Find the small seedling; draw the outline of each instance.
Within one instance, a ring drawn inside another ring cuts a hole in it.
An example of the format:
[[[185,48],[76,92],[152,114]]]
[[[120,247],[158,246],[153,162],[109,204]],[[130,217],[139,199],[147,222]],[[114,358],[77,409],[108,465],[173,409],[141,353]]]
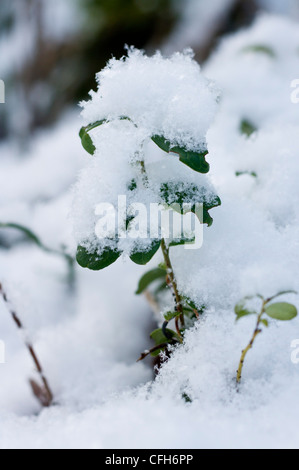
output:
[[[289,321],[297,317],[297,309],[294,305],[285,302],[273,303],[274,300],[286,294],[298,294],[294,291],[283,291],[270,298],[266,299],[262,295],[257,295],[253,297],[247,297],[237,304],[235,308],[236,318],[237,321],[244,317],[251,315],[257,315],[257,324],[250,342],[246,348],[242,352],[237,375],[237,384],[241,382],[243,368],[245,359],[248,353],[253,347],[255,340],[262,332],[262,326],[269,328],[269,323],[268,318],[280,321]],[[262,303],[260,312],[257,311],[248,307],[248,302],[254,299],[260,299],[261,303]]]

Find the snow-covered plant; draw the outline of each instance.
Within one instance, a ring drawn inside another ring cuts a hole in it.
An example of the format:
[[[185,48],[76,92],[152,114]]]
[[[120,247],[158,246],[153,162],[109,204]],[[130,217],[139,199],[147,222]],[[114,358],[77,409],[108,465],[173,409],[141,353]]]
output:
[[[250,315],[257,315],[257,320],[256,327],[252,337],[247,347],[242,352],[237,375],[237,383],[241,382],[243,368],[245,359],[248,353],[253,347],[255,340],[262,332],[262,326],[269,328],[269,323],[268,318],[280,321],[290,321],[297,317],[297,309],[294,305],[285,302],[273,303],[274,300],[286,294],[298,294],[294,291],[283,291],[267,299],[260,295],[253,297],[247,297],[237,304],[235,308],[235,312],[237,317],[237,321]],[[251,307],[250,302],[255,299],[259,299],[261,302],[261,308],[259,312],[254,308]]]
[[[184,232],[166,234],[161,219],[173,209],[181,219],[188,214],[196,214],[200,223],[210,225],[214,222],[208,211],[220,205],[220,200],[206,176],[210,168],[206,158],[208,154],[206,135],[214,116],[217,105],[217,94],[212,85],[202,74],[191,53],[176,54],[166,60],[158,53],[149,59],[141,51],[130,49],[127,57],[120,60],[112,59],[107,66],[97,77],[99,86],[97,92],[91,92],[91,101],[83,103],[83,114],[86,124],[79,133],[84,149],[94,157],[81,175],[74,204],[74,216],[75,234],[78,242],[77,261],[82,267],[97,271],[108,267],[125,253],[137,265],[147,265],[161,247],[165,263],[143,277],[137,293],[143,292],[156,278],[164,277],[168,287],[172,289],[175,305],[165,317],[164,327],[151,335],[158,345],[153,353],[159,353],[162,348],[169,343],[181,341],[185,325],[185,316],[198,316],[197,308],[190,299],[186,299],[179,290],[177,281],[170,258],[170,248],[194,242],[194,231],[187,236]],[[176,332],[167,329],[168,321],[175,320]],[[158,210],[158,215],[153,216],[154,208]]]

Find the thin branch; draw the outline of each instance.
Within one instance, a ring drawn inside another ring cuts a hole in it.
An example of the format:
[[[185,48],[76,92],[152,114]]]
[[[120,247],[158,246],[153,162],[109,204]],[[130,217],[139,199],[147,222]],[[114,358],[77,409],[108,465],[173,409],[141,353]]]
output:
[[[164,258],[167,269],[167,273],[168,273],[166,281],[169,286],[173,291],[176,304],[176,310],[180,319],[182,327],[186,326],[185,325],[183,307],[182,303],[182,299],[179,293],[175,277],[174,272],[170,258],[169,250],[164,239],[162,239],[161,245]],[[176,322],[176,327],[178,335],[182,337],[179,326],[178,321],[178,316]]]
[[[142,353],[140,358],[136,361],[139,362],[143,360],[150,355],[155,352],[166,348],[169,346],[173,346],[179,343],[177,342],[179,341],[173,340],[172,341],[166,342],[161,344],[154,347],[149,350],[147,350],[143,353]]]
[[[49,385],[47,379],[44,374],[42,367],[34,348],[30,342],[26,341],[26,346],[32,359],[34,363],[41,380],[43,384],[43,388],[42,388],[32,380],[30,380],[31,387],[35,396],[38,398],[43,407],[50,407],[53,402],[53,395]],[[0,284],[0,294],[6,304],[7,308],[11,315],[14,322],[19,330],[26,331],[21,321],[15,311],[10,307],[7,295],[3,288],[2,284]]]
[[[268,301],[263,301],[262,309],[261,312],[258,317],[256,327],[255,329],[251,340],[247,347],[242,352],[242,353],[237,374],[237,384],[240,384],[242,377],[242,373],[245,359],[248,353],[253,347],[255,341],[257,337],[262,331],[260,328],[262,317],[265,311],[265,307]]]

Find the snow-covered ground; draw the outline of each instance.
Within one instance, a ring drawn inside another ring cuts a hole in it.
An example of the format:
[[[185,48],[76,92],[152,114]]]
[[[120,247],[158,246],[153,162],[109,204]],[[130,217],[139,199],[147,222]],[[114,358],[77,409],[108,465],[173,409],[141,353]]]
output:
[[[207,136],[212,182],[222,200],[222,206],[213,210],[214,225],[205,229],[203,248],[197,252],[173,248],[173,263],[181,291],[206,304],[206,314],[186,336],[184,344],[177,349],[153,383],[150,363],[135,363],[138,356],[149,344],[148,334],[153,326],[152,314],[145,300],[134,296],[138,280],[144,269],[122,259],[103,272],[94,273],[77,268],[75,286],[67,283],[67,267],[64,260],[41,251],[12,232],[16,244],[9,249],[0,249],[0,279],[38,352],[55,396],[56,406],[41,411],[28,386],[28,379],[34,375],[32,362],[4,303],[0,300],[0,339],[6,343],[6,364],[0,366],[0,448],[299,448],[297,395],[299,387],[299,365],[292,362],[292,342],[299,337],[299,318],[287,323],[273,322],[257,340],[245,363],[242,385],[237,389],[235,378],[241,351],[248,343],[254,328],[254,318],[249,317],[235,324],[234,306],[245,295],[261,294],[267,296],[286,289],[299,290],[299,206],[298,201],[299,155],[299,105],[291,102],[291,82],[298,77],[299,28],[297,23],[275,16],[262,16],[253,27],[224,40],[204,69],[205,75],[214,81],[222,94],[218,115]],[[19,222],[33,229],[49,247],[58,248],[64,244],[72,255],[75,250],[70,213],[77,174],[91,158],[83,153],[77,136],[81,123],[76,110],[65,115],[55,128],[36,137],[25,155],[8,143],[1,146],[0,200],[0,222]],[[245,119],[258,130],[249,138],[240,133],[240,125]],[[286,299],[299,306],[296,295],[287,295]],[[247,174],[236,177],[236,172],[255,172],[257,177]],[[185,393],[192,399],[187,404],[181,397]]]

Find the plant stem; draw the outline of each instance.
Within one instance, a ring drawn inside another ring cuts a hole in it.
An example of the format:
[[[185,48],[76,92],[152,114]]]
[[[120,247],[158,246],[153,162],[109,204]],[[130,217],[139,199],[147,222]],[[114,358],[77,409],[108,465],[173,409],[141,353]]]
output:
[[[53,395],[43,371],[42,367],[34,348],[30,342],[26,341],[26,346],[32,358],[37,370],[43,384],[43,389],[36,384],[32,379],[30,382],[31,386],[36,396],[44,407],[49,407],[53,402]],[[5,302],[14,322],[17,325],[18,329],[24,331],[24,327],[21,321],[15,312],[10,308],[8,298],[0,283],[0,295],[2,295],[4,302]]]
[[[176,305],[176,310],[178,313],[176,320],[176,328],[178,335],[182,338],[181,332],[179,326],[179,318],[181,323],[182,328],[184,328],[185,324],[182,300],[178,290],[177,283],[175,277],[174,272],[170,258],[170,251],[166,244],[165,240],[162,238],[161,246],[165,262],[167,269],[167,284],[173,289]]]
[[[250,342],[246,348],[246,349],[242,351],[242,353],[241,357],[237,374],[237,383],[240,384],[242,377],[242,373],[245,359],[248,353],[253,347],[255,341],[257,337],[262,331],[260,328],[260,324],[262,319],[262,317],[265,311],[265,306],[267,303],[267,301],[263,301],[262,309],[261,312],[258,317],[256,327],[254,331],[253,336]]]
[[[140,362],[142,361],[147,357],[153,353],[159,350],[161,350],[167,348],[167,347],[172,344],[168,342],[167,343],[163,343],[154,347],[151,349],[142,353],[140,358],[136,361],[138,362]]]

